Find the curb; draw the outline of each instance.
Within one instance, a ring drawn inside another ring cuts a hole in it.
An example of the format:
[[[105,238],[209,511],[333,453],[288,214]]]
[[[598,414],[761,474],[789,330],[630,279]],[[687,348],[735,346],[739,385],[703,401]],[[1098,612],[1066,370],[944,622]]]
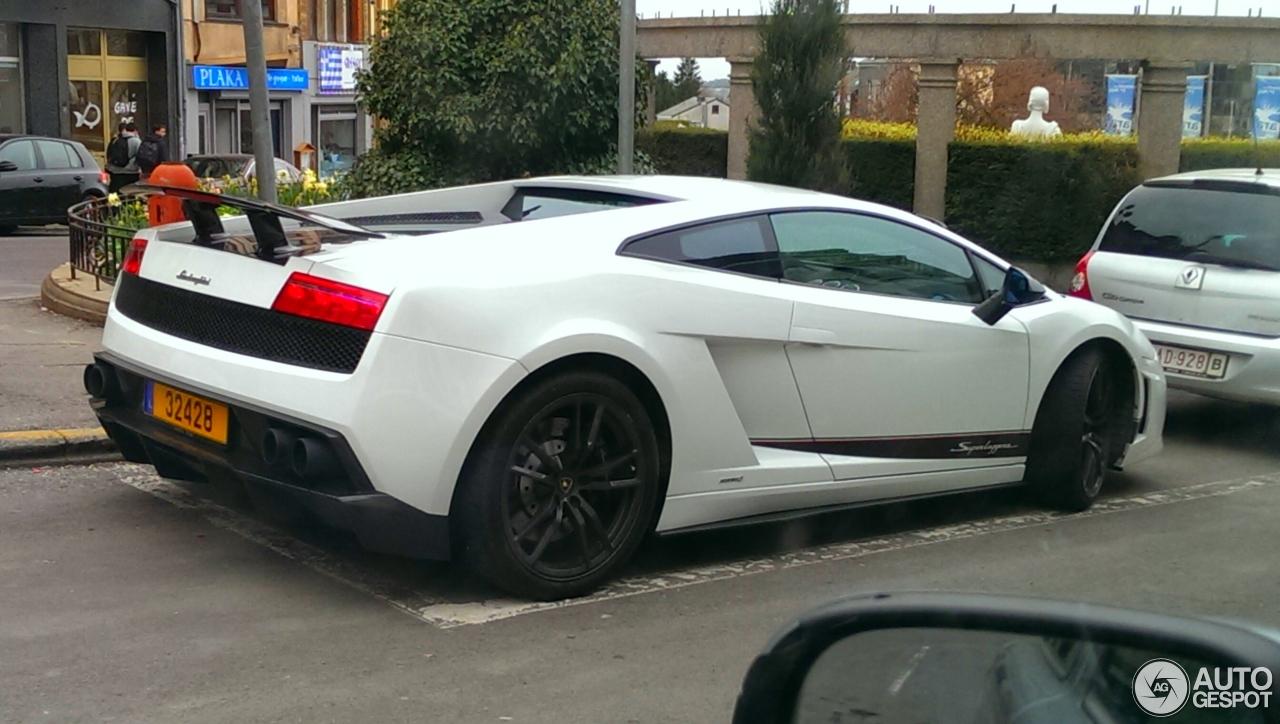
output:
[[[56,313],[91,323],[100,326],[104,326],[109,303],[110,291],[93,290],[83,292],[77,287],[88,286],[87,280],[70,280],[70,264],[67,263],[53,270],[41,284],[41,305]],[[107,284],[106,289],[111,289]]]
[[[17,431],[0,432],[0,469],[44,464],[51,465],[121,460],[115,445],[101,427],[94,428]]]

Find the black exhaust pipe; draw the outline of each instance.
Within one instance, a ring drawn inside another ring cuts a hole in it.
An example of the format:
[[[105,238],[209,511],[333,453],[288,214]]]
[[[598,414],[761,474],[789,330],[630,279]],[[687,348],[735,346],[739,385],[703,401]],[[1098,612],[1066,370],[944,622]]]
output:
[[[113,399],[119,396],[119,386],[113,370],[99,362],[86,366],[83,375],[83,383],[86,391],[95,399]]]
[[[289,467],[292,463],[293,446],[297,440],[297,435],[289,430],[278,428],[269,428],[264,435],[261,444],[261,457],[268,466],[275,467]]]
[[[314,438],[303,437],[298,439],[293,445],[292,464],[293,472],[299,477],[309,479],[321,478],[334,472],[337,467],[337,460],[328,445],[321,441]]]

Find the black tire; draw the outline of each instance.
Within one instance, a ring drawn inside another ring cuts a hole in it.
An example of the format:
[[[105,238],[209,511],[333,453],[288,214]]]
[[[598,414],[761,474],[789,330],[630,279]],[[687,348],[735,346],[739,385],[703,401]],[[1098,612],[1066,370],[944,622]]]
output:
[[[1123,447],[1126,388],[1120,375],[1101,349],[1092,347],[1075,353],[1064,362],[1051,381],[1041,402],[1032,431],[1026,471],[1026,481],[1037,498],[1052,508],[1072,512],[1081,511],[1090,507],[1099,494],[1108,470],[1116,461]]]
[[[480,578],[519,596],[540,600],[555,600],[587,594],[609,579],[628,561],[650,529],[664,483],[657,438],[651,419],[637,396],[620,381],[600,372],[577,370],[540,380],[506,403],[482,431],[460,477],[451,513],[454,556]]]

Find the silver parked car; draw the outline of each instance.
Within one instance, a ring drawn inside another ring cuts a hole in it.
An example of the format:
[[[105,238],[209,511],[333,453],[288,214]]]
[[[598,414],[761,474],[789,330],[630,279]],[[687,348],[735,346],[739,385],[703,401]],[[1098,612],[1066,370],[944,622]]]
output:
[[[1148,181],[1130,192],[1116,208],[1093,246],[1077,266],[1070,293],[1106,305],[1129,316],[1152,341],[1168,374],[1169,386],[1219,398],[1280,404],[1280,169],[1228,169],[1182,174]]]

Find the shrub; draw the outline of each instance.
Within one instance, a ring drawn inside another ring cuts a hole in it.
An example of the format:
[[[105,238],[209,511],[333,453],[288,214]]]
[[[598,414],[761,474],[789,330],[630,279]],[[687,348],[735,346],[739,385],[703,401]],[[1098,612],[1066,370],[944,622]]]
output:
[[[1024,143],[957,141],[950,146],[946,222],[959,232],[1007,258],[1048,263],[1076,259],[1092,244],[1103,221],[1122,197],[1139,182],[1136,144],[1109,142]]]
[[[841,8],[838,0],[773,0],[771,11],[759,31],[760,50],[752,64],[752,85],[760,109],[749,131],[748,177],[754,180],[824,191],[839,192],[848,184],[840,147],[841,121],[837,114],[837,88],[847,69],[850,54],[841,22]]]
[[[881,138],[857,138],[843,141],[843,145],[848,173],[849,183],[845,193],[849,196],[910,211],[913,205],[914,183],[915,148],[914,138],[894,138],[892,132]]]
[[[379,120],[374,151],[359,159],[352,172],[352,184],[361,195],[377,195],[432,187],[563,172],[608,156],[616,148],[619,26],[617,0],[531,0],[476,3],[472,0],[401,0],[385,16],[385,32],[372,41],[369,70],[359,75],[360,101]],[[638,109],[645,108],[644,83],[638,83]],[[647,73],[647,66],[637,58],[638,73]]]
[[[1262,141],[1255,145],[1252,139],[1234,139],[1208,138],[1210,139],[1184,141],[1181,155],[1180,170],[1184,172],[1218,168],[1255,168],[1260,165],[1266,168],[1280,168],[1280,143],[1272,141]]]
[[[654,167],[658,173],[725,178],[727,166],[728,135],[725,131],[695,127],[665,126],[659,125],[637,133],[636,149],[651,159]]]

